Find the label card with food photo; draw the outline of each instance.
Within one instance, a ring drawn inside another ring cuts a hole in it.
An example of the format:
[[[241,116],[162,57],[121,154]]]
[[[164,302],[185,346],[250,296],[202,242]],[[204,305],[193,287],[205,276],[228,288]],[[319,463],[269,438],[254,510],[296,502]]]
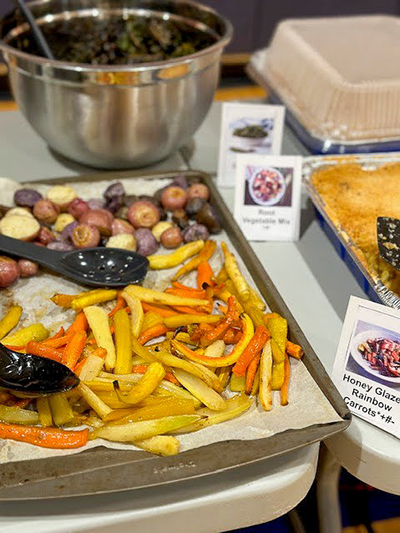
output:
[[[293,241],[299,239],[300,219],[301,171],[302,158],[298,156],[270,156],[251,154],[239,154],[237,159],[234,216],[246,237],[250,240],[257,241]]]
[[[400,439],[400,311],[366,300],[352,296],[349,303],[335,360],[332,378],[352,413]]]
[[[235,183],[236,171],[236,154],[254,154],[275,155],[280,154],[282,141],[285,110],[284,106],[259,104],[229,103],[224,103],[222,111],[218,172],[218,182],[220,186],[234,187]]]

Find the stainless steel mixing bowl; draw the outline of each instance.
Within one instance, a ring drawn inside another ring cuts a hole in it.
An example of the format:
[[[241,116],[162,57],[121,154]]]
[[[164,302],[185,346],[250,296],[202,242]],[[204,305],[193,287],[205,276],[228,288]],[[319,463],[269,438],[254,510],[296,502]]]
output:
[[[13,95],[20,109],[36,132],[58,153],[88,166],[113,169],[139,167],[158,161],[166,157],[191,137],[201,124],[210,106],[218,83],[220,58],[223,49],[231,39],[232,28],[230,23],[211,9],[188,0],[35,0],[28,3],[39,25],[45,25],[53,21],[81,17],[92,17],[126,16],[130,14],[167,18],[184,21],[215,36],[216,43],[197,53],[176,59],[125,66],[97,66],[49,60],[19,51],[9,44],[12,38],[28,30],[26,23],[16,24],[14,16],[6,17],[0,24],[0,48],[7,64]]]

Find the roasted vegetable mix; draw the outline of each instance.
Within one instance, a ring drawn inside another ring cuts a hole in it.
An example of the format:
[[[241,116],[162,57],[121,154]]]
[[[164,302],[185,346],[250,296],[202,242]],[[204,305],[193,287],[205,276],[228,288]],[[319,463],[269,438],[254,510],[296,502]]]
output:
[[[74,390],[38,398],[20,398],[7,391],[0,392],[0,437],[51,448],[74,448],[84,446],[88,440],[101,439],[132,444],[152,453],[167,455],[178,453],[180,446],[178,434],[195,431],[240,416],[256,402],[267,412],[273,408],[273,390],[280,390],[280,405],[285,406],[290,402],[290,356],[299,359],[302,355],[302,348],[288,341],[287,320],[275,313],[268,313],[261,298],[247,282],[241,272],[234,253],[222,242],[224,264],[217,276],[208,262],[218,248],[215,242],[198,240],[164,256],[149,257],[153,268],[177,268],[170,284],[163,292],[135,285],[128,286],[122,291],[98,289],[74,295],[56,294],[51,298],[55,305],[75,310],[76,316],[72,324],[66,324],[51,337],[41,323],[17,330],[23,309],[16,306],[11,308],[0,322],[0,342],[16,351],[52,358],[66,365],[80,377],[80,384]],[[188,274],[196,274],[197,287],[190,286]]]

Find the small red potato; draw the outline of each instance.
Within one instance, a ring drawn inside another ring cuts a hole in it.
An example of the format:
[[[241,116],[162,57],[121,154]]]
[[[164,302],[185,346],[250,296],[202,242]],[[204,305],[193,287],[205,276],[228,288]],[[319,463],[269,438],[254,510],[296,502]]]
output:
[[[19,277],[20,273],[18,265],[16,261],[8,257],[4,256],[0,256],[0,287],[3,288],[8,287],[14,283]]]

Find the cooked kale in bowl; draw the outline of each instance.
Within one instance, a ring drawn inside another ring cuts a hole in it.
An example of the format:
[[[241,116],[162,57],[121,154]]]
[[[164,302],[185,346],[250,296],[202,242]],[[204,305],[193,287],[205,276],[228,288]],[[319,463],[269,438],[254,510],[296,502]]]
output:
[[[118,17],[103,19],[87,17],[56,21],[42,26],[43,33],[56,59],[69,62],[97,65],[131,65],[145,62],[158,61],[190,55],[206,48],[215,43],[217,39],[208,31],[202,31],[182,21],[166,20],[154,16],[150,17],[131,15],[126,18]],[[10,44],[20,50],[35,55],[41,55],[31,34],[29,31],[16,37]]]

